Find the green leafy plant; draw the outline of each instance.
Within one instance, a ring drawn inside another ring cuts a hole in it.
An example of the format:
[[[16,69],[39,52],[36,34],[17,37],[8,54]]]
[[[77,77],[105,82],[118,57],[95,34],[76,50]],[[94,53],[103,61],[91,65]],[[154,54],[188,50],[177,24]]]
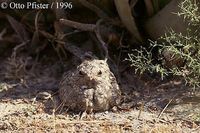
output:
[[[181,11],[177,13],[178,16],[183,17],[188,24],[187,34],[177,33],[172,30],[156,41],[150,41],[150,50],[147,50],[147,48],[142,48],[139,50],[134,50],[133,53],[129,54],[129,58],[125,60],[131,61],[131,66],[134,66],[136,68],[136,72],[140,71],[140,74],[143,74],[145,72],[153,72],[160,73],[162,79],[168,75],[180,76],[184,78],[187,84],[191,85],[195,87],[200,85],[200,42],[199,33],[200,15],[199,6],[196,0],[184,0],[179,6]],[[154,48],[158,49],[158,53],[156,59],[151,55],[153,54],[152,49],[156,49]]]

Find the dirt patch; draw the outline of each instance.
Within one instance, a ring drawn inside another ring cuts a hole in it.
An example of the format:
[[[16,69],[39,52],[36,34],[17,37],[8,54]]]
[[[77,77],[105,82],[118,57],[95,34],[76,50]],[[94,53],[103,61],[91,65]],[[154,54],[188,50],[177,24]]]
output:
[[[34,69],[28,69],[27,64],[22,67],[17,67],[18,69],[12,69],[12,71],[7,71],[11,64],[7,63],[8,59],[1,60],[1,62],[5,62],[0,65],[1,82],[0,85],[0,131],[3,132],[77,132],[199,132],[199,96],[197,92],[193,93],[192,89],[185,86],[180,82],[174,80],[161,83],[145,79],[143,77],[139,78],[129,69],[127,69],[121,73],[121,82],[120,86],[123,93],[123,103],[119,106],[103,113],[87,114],[84,112],[74,113],[67,108],[60,108],[60,101],[57,92],[62,73],[63,73],[59,67],[58,62],[43,64],[37,62]],[[164,110],[163,110],[168,103],[170,105]],[[20,68],[20,71],[16,72]]]

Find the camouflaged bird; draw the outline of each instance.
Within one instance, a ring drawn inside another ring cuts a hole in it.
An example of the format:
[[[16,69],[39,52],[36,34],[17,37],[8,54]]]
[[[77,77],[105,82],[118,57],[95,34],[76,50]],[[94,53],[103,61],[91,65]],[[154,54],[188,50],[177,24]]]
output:
[[[103,111],[108,110],[114,106],[119,104],[120,102],[120,90],[115,77],[113,73],[111,72],[107,63],[105,60],[100,60],[94,57],[95,56],[90,56],[89,59],[87,54],[84,54],[84,57],[81,57],[82,61],[83,62],[79,65],[78,65],[76,69],[67,72],[64,76],[61,82],[60,81],[59,94],[60,98],[64,106],[66,106],[73,110],[80,111],[89,111],[87,112],[96,111]]]

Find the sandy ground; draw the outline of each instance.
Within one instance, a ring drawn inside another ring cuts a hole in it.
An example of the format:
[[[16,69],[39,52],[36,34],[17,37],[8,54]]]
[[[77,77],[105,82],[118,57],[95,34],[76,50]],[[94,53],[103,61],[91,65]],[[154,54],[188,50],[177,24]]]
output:
[[[170,133],[172,132],[177,133],[182,132],[186,133],[191,132],[196,133],[200,132],[200,93],[180,84],[179,82],[171,81],[170,82],[151,85],[146,81],[136,79],[137,76],[130,78],[132,72],[124,72],[122,75],[123,80],[120,88],[124,88],[124,102],[118,107],[114,107],[111,111],[89,114],[82,112],[75,113],[65,108],[60,107],[60,101],[57,95],[58,84],[61,76],[55,71],[58,71],[56,63],[48,65],[38,64],[35,69],[27,70],[27,66],[22,64],[23,60],[19,65],[19,60],[15,62],[6,59],[6,60],[1,61],[0,70],[0,132],[14,132],[12,133],[21,132],[89,132],[101,133],[104,132],[108,133],[135,132]]]

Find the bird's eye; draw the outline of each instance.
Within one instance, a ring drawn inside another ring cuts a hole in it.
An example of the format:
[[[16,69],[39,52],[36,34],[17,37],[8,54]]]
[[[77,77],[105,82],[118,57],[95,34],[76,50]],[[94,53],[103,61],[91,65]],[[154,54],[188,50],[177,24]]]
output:
[[[84,74],[84,72],[80,71],[79,70],[79,75],[83,76]]]
[[[98,71],[98,75],[101,75],[102,73],[102,71]]]

